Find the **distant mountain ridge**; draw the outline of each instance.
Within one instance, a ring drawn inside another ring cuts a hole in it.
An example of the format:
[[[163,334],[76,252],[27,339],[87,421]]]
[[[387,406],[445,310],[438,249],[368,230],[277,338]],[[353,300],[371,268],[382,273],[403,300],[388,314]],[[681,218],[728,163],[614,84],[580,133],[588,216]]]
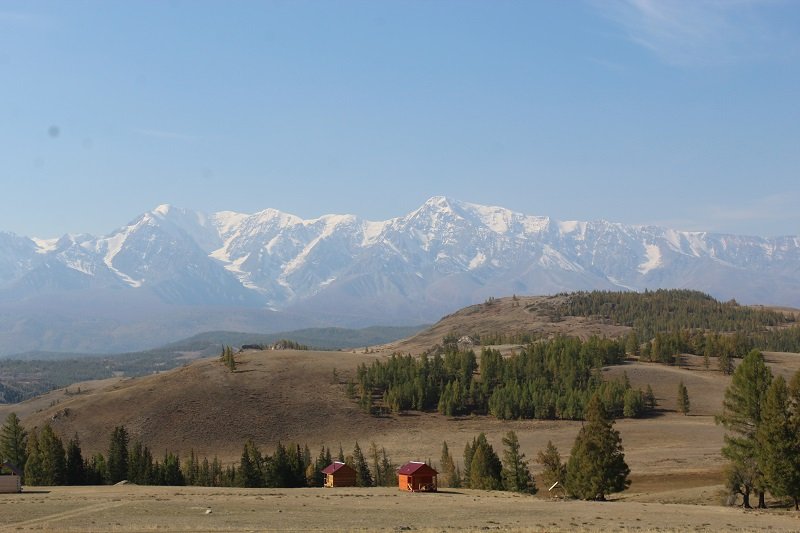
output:
[[[142,340],[136,325],[154,314],[161,316],[151,347],[169,340],[204,330],[223,328],[198,317],[204,314],[229,321],[225,329],[268,331],[325,325],[354,327],[377,324],[408,325],[434,321],[444,314],[495,295],[542,294],[581,289],[618,289],[693,288],[723,299],[735,298],[740,302],[800,307],[800,237],[767,238],[680,231],[652,226],[637,226],[606,222],[561,221],[435,196],[407,215],[379,222],[364,220],[352,215],[326,215],[309,221],[271,208],[251,215],[224,211],[210,214],[162,205],[106,236],[67,235],[57,239],[33,239],[0,232],[0,353],[33,349],[74,349],[76,340],[64,328],[77,327],[88,334],[91,322],[81,310],[97,314],[97,342],[107,342],[109,326],[116,335],[114,348],[133,349],[127,338]],[[204,321],[193,330],[192,320]],[[10,350],[6,344],[22,344]]]

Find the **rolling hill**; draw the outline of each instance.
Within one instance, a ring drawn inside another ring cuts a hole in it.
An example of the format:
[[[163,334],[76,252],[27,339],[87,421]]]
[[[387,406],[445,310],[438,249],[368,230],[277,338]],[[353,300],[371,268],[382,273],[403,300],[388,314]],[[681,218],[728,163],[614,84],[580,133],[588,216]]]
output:
[[[330,352],[279,350],[243,352],[237,356],[237,370],[231,374],[216,357],[194,361],[183,367],[151,376],[86,383],[58,390],[20,404],[0,407],[0,416],[15,410],[28,428],[49,422],[64,439],[79,434],[85,454],[106,449],[111,428],[125,424],[134,440],[141,439],[158,453],[165,450],[220,457],[224,461],[237,461],[244,442],[250,438],[268,452],[279,442],[307,443],[314,451],[322,445],[350,450],[357,440],[364,446],[373,441],[386,448],[394,460],[437,458],[444,439],[457,454],[463,444],[483,430],[498,450],[502,436],[512,428],[519,435],[523,451],[531,458],[551,439],[566,456],[581,423],[572,421],[530,420],[503,421],[487,416],[447,417],[437,413],[411,411],[397,415],[371,416],[359,409],[356,402],[347,398],[345,382],[353,378],[357,365],[381,359],[398,349],[419,353],[442,341],[441,335],[491,333],[504,328],[533,328],[543,334],[618,335],[628,330],[599,318],[548,316],[564,297],[506,298],[466,309],[448,316],[428,330],[402,342],[376,349]],[[635,485],[654,492],[718,484],[723,461],[719,452],[724,431],[713,422],[730,378],[702,364],[702,357],[682,355],[679,367],[635,361],[604,369],[604,375],[620,377],[624,371],[635,388],[651,385],[660,404],[654,417],[639,419],[618,420]],[[767,353],[767,359],[774,372],[789,375],[800,369],[800,358],[795,354]],[[675,413],[677,385],[681,380],[688,386],[692,404],[691,417]]]

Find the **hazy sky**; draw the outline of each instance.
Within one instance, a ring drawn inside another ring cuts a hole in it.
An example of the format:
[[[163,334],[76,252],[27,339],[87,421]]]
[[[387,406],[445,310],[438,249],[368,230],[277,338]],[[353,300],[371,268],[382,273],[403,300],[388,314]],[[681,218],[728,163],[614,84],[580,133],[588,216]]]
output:
[[[405,214],[435,194],[561,219],[604,220],[769,236],[800,233],[800,2],[790,0],[404,1],[136,1],[2,1],[0,11],[0,230],[48,238],[68,232],[106,233],[161,203],[207,211],[232,210],[251,213],[271,206],[309,219],[327,213],[353,213],[375,221]]]

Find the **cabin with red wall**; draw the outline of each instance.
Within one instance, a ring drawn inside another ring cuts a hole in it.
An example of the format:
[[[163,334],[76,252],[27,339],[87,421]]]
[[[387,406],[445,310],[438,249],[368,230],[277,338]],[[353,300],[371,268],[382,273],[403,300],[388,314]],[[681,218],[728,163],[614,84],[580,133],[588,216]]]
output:
[[[437,492],[437,478],[438,472],[423,462],[412,461],[402,466],[398,471],[398,481],[400,490],[415,492]]]
[[[353,468],[342,462],[336,461],[321,471],[325,476],[324,487],[349,487],[356,486],[356,472]]]

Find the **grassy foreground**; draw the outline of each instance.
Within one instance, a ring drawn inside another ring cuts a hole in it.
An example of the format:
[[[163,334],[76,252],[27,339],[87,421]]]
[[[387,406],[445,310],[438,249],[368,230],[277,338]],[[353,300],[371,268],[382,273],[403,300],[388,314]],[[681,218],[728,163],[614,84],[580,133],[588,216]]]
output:
[[[347,531],[440,531],[444,530],[561,531],[796,531],[800,528],[800,514],[782,510],[759,512],[719,506],[658,503],[618,499],[607,502],[557,501],[502,492],[490,492],[462,489],[446,490],[436,494],[409,494],[392,488],[304,489],[228,489],[193,487],[151,487],[124,485],[95,487],[29,487],[21,494],[0,496],[0,529],[7,531],[203,531],[322,530]]]

